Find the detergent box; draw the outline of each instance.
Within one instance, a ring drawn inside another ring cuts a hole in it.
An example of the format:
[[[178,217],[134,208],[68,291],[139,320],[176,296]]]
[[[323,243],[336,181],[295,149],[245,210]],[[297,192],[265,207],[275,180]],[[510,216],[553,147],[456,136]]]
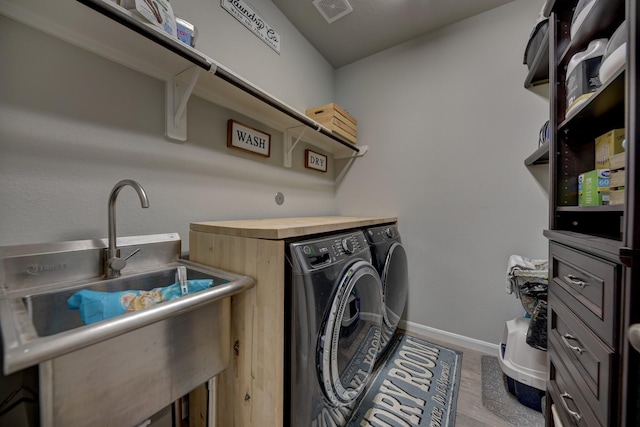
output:
[[[610,169],[596,169],[585,173],[578,175],[578,206],[590,206],[609,205]]]
[[[595,139],[595,168],[600,169],[610,168],[610,159],[613,155],[624,152],[622,144],[625,138],[625,128],[620,129],[614,129],[600,136]]]

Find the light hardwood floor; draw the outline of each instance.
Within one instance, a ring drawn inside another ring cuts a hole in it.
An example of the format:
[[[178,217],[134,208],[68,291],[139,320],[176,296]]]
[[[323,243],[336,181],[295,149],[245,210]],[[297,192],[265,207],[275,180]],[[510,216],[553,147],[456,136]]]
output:
[[[482,403],[481,364],[481,356],[487,354],[465,348],[456,346],[449,343],[442,342],[410,332],[405,333],[443,346],[449,348],[463,352],[461,378],[457,402],[457,409],[456,414],[455,427],[512,427],[513,425],[487,410]]]

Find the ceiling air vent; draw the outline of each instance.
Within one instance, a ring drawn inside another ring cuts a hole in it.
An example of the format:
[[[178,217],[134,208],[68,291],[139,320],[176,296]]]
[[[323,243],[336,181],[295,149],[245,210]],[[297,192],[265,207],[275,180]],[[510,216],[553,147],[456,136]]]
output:
[[[313,4],[319,11],[329,24],[353,11],[352,7],[347,0],[313,0]]]

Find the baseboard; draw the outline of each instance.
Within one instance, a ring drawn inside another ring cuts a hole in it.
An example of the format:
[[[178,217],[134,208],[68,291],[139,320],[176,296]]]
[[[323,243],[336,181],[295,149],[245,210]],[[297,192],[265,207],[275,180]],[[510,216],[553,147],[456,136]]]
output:
[[[430,338],[442,342],[470,349],[476,351],[495,356],[499,355],[499,345],[490,343],[472,338],[445,331],[407,321],[403,319],[399,323],[398,327],[407,331],[408,332],[418,334],[428,339]]]

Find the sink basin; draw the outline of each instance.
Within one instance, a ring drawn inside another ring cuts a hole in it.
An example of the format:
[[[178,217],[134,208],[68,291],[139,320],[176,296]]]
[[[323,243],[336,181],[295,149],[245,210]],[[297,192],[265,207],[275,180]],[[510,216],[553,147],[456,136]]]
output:
[[[101,280],[90,283],[69,287],[59,291],[39,293],[23,297],[23,302],[37,334],[41,338],[85,326],[81,318],[78,310],[67,309],[67,301],[69,297],[81,289],[103,292],[116,292],[130,290],[137,290],[148,291],[155,288],[168,286],[177,282],[177,266],[170,265],[160,269],[107,280]],[[229,279],[216,276],[216,272],[206,271],[202,268],[192,266],[186,269],[188,279],[213,279],[213,287],[229,283]],[[167,304],[173,301],[168,301],[161,304]],[[186,265],[182,262],[177,264]]]
[[[181,260],[177,260],[172,263],[138,271],[112,279],[96,279],[78,282],[60,283],[48,289],[35,288],[35,292],[29,289],[0,296],[0,322],[4,343],[4,372],[9,374],[52,358],[146,326],[150,324],[196,308],[201,305],[231,296],[253,286],[253,279]],[[176,273],[179,266],[187,266],[187,279],[213,279],[214,287],[147,308],[87,325],[83,324],[78,311],[67,309],[67,298],[81,289],[109,292],[128,290],[149,290],[170,285],[176,282]]]
[[[179,259],[180,240],[177,234],[122,238],[117,244],[125,254],[140,249],[117,278],[104,279],[100,268],[106,242],[99,240],[0,248],[0,326],[2,333],[4,373],[9,374],[34,365],[39,366],[41,426],[65,426],[103,425],[106,419],[110,425],[135,425],[215,376],[227,367],[232,350],[230,340],[230,297],[253,287],[254,279]],[[67,309],[67,298],[81,289],[109,292],[128,290],[148,290],[176,283],[178,267],[186,267],[187,279],[213,279],[213,287],[146,308],[85,325],[78,311]]]

